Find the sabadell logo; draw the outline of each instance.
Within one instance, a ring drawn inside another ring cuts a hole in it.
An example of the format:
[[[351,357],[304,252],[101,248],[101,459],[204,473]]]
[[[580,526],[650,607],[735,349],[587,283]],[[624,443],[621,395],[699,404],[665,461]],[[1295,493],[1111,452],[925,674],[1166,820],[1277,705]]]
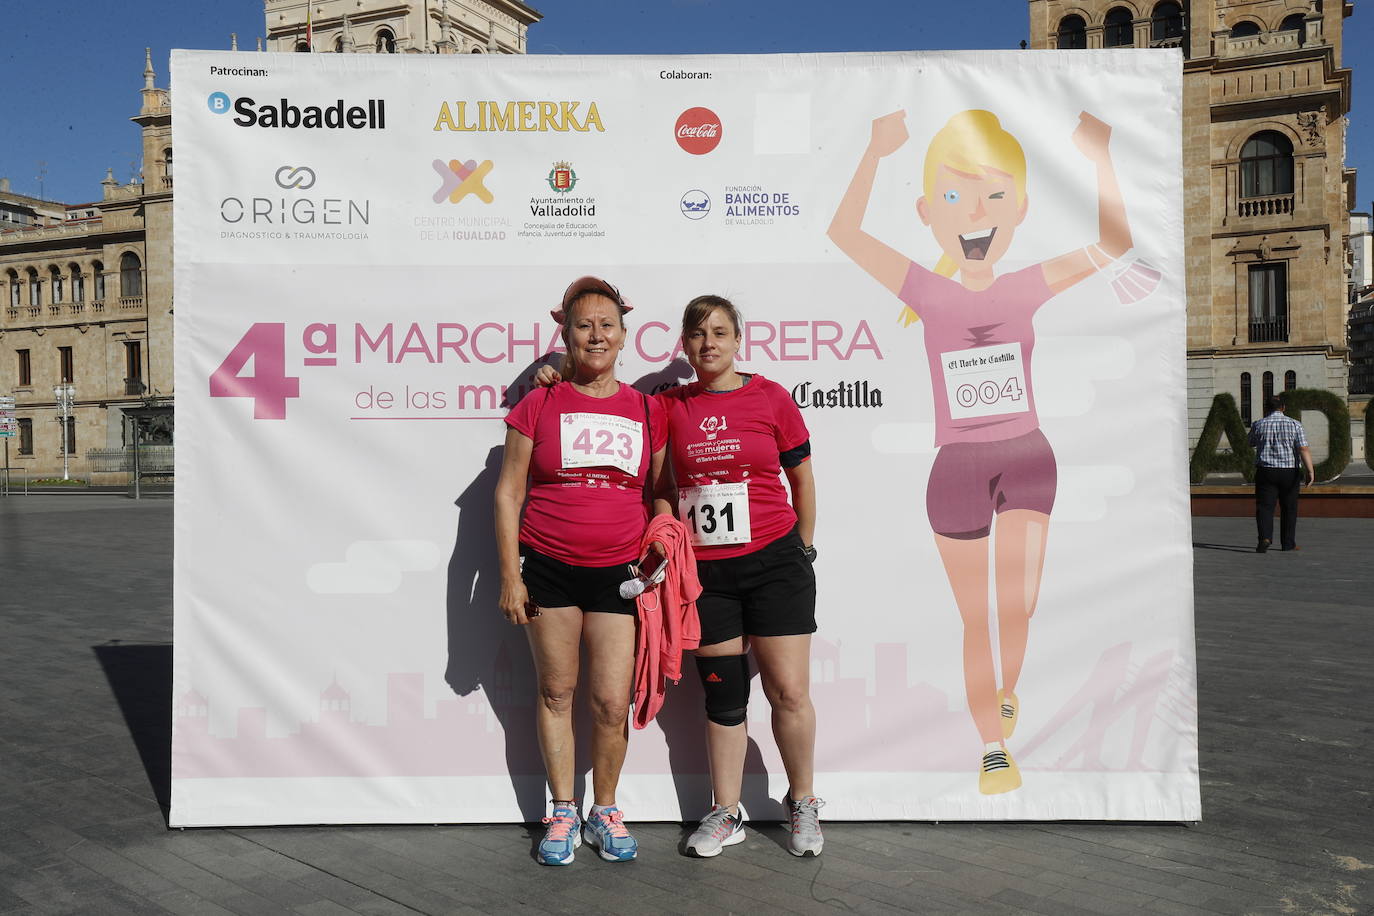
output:
[[[711,110],[703,107],[695,107],[686,110],[677,118],[675,135],[678,145],[685,151],[694,155],[704,155],[714,150],[720,142],[722,135],[721,119]]]
[[[212,112],[221,115],[234,111],[233,124],[242,127],[277,128],[382,130],[386,128],[385,99],[368,99],[364,105],[349,105],[342,99],[337,99],[332,104],[299,106],[284,98],[274,102],[257,103],[253,98],[246,96],[231,100],[225,92],[215,92],[208,95],[207,104]]]

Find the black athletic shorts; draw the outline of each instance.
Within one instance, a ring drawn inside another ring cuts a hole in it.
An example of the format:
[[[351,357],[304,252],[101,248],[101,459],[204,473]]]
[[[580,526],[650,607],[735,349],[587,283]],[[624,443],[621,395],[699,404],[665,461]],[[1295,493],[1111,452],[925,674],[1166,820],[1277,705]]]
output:
[[[698,574],[704,590],[696,603],[702,628],[700,645],[711,645],[741,636],[779,636],[815,633],[816,582],[812,565],[803,552],[803,542],[795,528],[786,535],[750,554],[724,559],[698,561]]]
[[[606,567],[590,567],[569,565],[522,544],[520,550],[522,558],[522,578],[532,601],[539,607],[560,607],[575,606],[586,612],[603,612],[634,615],[637,611],[634,599],[621,599],[618,591],[620,584],[632,576],[627,563]]]

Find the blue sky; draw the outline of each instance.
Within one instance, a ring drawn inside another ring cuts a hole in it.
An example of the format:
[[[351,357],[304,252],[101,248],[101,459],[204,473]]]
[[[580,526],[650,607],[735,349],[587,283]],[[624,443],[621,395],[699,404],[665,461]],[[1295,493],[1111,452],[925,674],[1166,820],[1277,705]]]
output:
[[[240,47],[250,49],[265,26],[262,0],[217,0],[211,4],[178,0],[128,0],[117,4],[85,0],[60,5],[47,0],[5,0],[0,9],[5,38],[0,47],[0,177],[9,177],[15,191],[28,194],[41,196],[73,203],[98,199],[106,167],[122,182],[138,172],[141,150],[138,129],[127,119],[137,113],[144,47],[151,46],[159,85],[166,87],[168,53],[171,48],[226,49],[230,32],[238,32]],[[1025,0],[963,0],[947,4],[923,0],[866,0],[845,4],[797,0],[535,0],[545,19],[529,31],[531,53],[728,53],[993,48],[1014,49],[1029,33]],[[1357,208],[1368,211],[1374,198],[1374,63],[1359,64],[1374,45],[1374,0],[1356,0],[1356,14],[1346,21],[1345,65],[1356,67],[1347,164],[1360,170]]]

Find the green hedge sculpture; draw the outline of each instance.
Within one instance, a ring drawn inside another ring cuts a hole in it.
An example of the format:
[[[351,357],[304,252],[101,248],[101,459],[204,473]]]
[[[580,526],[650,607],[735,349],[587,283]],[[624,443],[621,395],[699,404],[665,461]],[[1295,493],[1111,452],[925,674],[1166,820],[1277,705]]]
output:
[[[1255,452],[1248,442],[1248,436],[1233,396],[1224,392],[1215,396],[1190,462],[1190,478],[1193,485],[1201,485],[1208,475],[1215,472],[1233,472],[1242,474],[1247,483],[1253,482],[1255,471]],[[1218,453],[1218,447],[1223,431],[1226,435],[1231,453]]]
[[[1300,421],[1303,410],[1313,410],[1324,414],[1328,423],[1329,454],[1325,460],[1316,464],[1314,469],[1316,482],[1325,482],[1337,478],[1350,463],[1352,451],[1349,406],[1340,398],[1331,392],[1320,389],[1293,389],[1283,393],[1286,415]],[[1370,439],[1366,432],[1366,443]]]

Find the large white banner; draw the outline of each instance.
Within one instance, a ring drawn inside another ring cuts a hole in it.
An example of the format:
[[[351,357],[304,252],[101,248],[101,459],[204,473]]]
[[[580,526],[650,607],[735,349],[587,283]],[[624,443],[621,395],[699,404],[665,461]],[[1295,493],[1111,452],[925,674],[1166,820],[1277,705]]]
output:
[[[810,429],[818,494],[819,604],[810,683],[818,717],[816,788],[831,819],[1195,819],[1200,817],[1186,448],[1179,59],[1174,52],[1134,51],[745,56],[679,58],[329,55],[174,52],[177,454],[172,824],[528,821],[542,815],[546,790],[534,732],[534,675],[524,635],[500,617],[491,509],[507,410],[560,339],[548,312],[573,277],[604,275],[635,304],[620,377],[650,391],[691,378],[675,332],[685,302],[707,291],[731,297],[745,316],[742,365],[790,389]],[[697,818],[710,804],[699,688],[691,664],[655,724],[632,734],[619,799],[630,820]],[[754,688],[744,806],[756,818],[779,816],[786,786],[761,690]],[[983,723],[1006,699],[1015,695],[1019,718],[1008,742],[1023,784],[999,795],[979,791]],[[971,458],[953,448],[986,418],[1008,420],[1036,450],[1017,460],[995,441]]]

